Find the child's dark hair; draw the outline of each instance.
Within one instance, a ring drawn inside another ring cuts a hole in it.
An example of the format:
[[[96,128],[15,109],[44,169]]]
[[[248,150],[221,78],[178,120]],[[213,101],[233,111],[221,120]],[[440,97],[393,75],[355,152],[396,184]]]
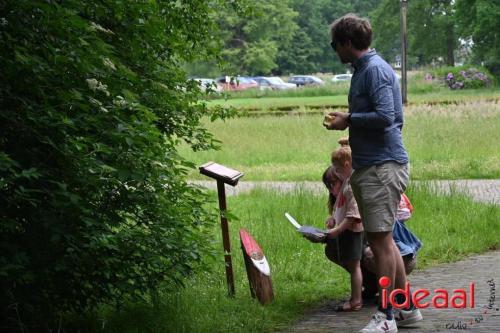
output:
[[[333,212],[336,200],[336,196],[331,193],[330,190],[333,186],[335,182],[338,178],[335,174],[333,170],[333,166],[329,166],[324,172],[322,178],[322,180],[324,184],[329,191],[328,208],[329,214],[332,214]]]

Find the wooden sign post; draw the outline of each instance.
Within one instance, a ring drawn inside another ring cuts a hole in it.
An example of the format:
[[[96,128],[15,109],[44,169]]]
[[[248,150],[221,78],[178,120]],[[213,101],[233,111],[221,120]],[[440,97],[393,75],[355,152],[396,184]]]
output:
[[[226,212],[226,205],[225,184],[228,184],[232,186],[236,186],[239,180],[244,174],[238,171],[234,170],[213,162],[208,162],[199,167],[200,173],[216,180],[217,182],[218,196],[223,243],[226,272],[226,276],[229,296],[234,296],[235,292],[233,272],[232,266],[231,251],[228,224],[225,212]]]
[[[408,5],[407,0],[400,0],[400,16],[401,54],[401,75],[402,73],[401,81],[401,85],[402,101],[405,106],[408,102],[407,97],[407,36],[407,15]]]

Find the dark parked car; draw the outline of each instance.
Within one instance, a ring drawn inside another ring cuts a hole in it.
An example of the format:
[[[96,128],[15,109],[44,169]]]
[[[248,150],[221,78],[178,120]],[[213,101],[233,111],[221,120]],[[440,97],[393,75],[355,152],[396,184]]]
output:
[[[315,85],[324,85],[324,81],[323,81],[317,77],[310,75],[294,75],[289,78],[287,82],[295,84],[298,86]]]

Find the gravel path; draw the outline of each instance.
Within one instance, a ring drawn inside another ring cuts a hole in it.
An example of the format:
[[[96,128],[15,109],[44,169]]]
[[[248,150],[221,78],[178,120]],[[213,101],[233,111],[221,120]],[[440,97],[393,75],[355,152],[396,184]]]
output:
[[[470,195],[475,201],[496,204],[500,204],[500,179],[495,179],[491,180],[443,180],[425,181],[441,193],[446,194],[452,191],[458,191]],[[261,187],[278,191],[285,192],[291,191],[300,188],[311,191],[321,193],[325,192],[324,185],[320,182],[276,182],[260,181],[262,182],[241,181],[236,187],[226,186],[226,191],[227,195],[234,195],[251,191],[252,189]],[[216,190],[216,181],[193,181],[192,183],[200,185],[211,189]],[[425,182],[423,181],[413,181],[412,184],[416,186]]]

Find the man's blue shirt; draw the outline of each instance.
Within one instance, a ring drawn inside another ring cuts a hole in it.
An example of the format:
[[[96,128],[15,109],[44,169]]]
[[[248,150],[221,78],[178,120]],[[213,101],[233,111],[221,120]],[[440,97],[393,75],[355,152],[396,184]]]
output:
[[[352,64],[355,70],[351,80],[351,85],[349,93],[349,111],[351,115],[351,123],[349,127],[349,141],[352,151],[353,168],[357,169],[390,161],[394,161],[400,164],[408,164],[408,156],[402,141],[403,114],[401,93],[398,80],[392,68],[374,50],[370,50]]]

